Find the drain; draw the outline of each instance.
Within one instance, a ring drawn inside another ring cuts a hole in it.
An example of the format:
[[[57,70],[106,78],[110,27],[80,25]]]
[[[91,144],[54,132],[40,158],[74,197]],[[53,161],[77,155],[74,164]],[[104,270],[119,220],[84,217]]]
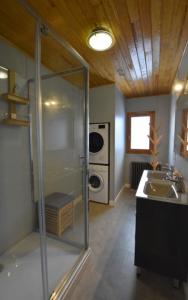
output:
[[[1,263],[0,265],[0,272],[2,272],[4,268],[4,267]]]

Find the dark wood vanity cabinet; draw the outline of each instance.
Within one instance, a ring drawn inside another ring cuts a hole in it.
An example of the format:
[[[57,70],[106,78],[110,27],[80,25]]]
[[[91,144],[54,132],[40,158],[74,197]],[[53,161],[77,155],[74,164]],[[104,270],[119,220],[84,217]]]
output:
[[[136,205],[136,223],[135,246],[135,265],[176,279],[183,280],[187,280],[188,260],[188,206],[141,198],[137,198]]]

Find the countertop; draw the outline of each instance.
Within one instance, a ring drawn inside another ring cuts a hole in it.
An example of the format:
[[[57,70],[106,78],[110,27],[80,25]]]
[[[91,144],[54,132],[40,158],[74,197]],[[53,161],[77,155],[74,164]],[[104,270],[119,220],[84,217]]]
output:
[[[188,194],[184,193],[178,193],[178,199],[169,198],[157,196],[153,196],[145,194],[144,191],[145,183],[150,180],[151,180],[151,178],[148,178],[148,172],[150,172],[151,171],[144,170],[143,174],[140,181],[136,194],[136,197],[153,200],[168,203],[184,205],[188,205]],[[152,181],[159,182],[159,180],[159,179],[152,179]],[[164,181],[162,180],[160,180],[160,181]]]

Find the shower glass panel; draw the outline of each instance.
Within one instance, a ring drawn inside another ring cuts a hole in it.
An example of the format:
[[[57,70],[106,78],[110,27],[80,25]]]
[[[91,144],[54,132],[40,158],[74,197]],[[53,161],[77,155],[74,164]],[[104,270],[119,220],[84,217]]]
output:
[[[35,87],[33,83],[28,95],[29,80],[35,77],[35,59],[34,55],[35,35],[35,20],[15,1],[3,1],[0,11],[0,64],[1,68],[0,85],[0,183],[0,287],[0,300],[24,300],[43,299],[41,263],[40,234],[39,232],[38,207],[39,202],[34,201],[33,193],[32,172],[32,164],[30,158],[30,134],[29,105],[32,105],[35,100]],[[9,93],[21,97],[21,98],[15,98],[15,102],[11,102],[8,96],[3,95]],[[23,98],[29,100],[24,100],[25,105],[19,104]]]
[[[84,157],[84,110],[85,93],[84,84],[84,70],[80,63],[67,52],[47,31],[41,35],[41,84],[43,125],[43,146],[44,168],[45,219],[46,223],[48,277],[49,295],[52,295],[57,286],[61,283],[64,276],[68,274],[85,250],[84,196],[85,187],[83,182],[85,158]]]

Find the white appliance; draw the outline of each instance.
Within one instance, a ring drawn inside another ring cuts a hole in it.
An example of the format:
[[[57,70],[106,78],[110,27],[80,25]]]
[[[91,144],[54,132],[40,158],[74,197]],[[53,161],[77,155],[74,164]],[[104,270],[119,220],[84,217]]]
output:
[[[108,204],[109,200],[109,195],[108,191],[109,187],[109,181],[108,177],[109,167],[104,165],[90,165],[89,170],[89,200],[97,202],[102,203]]]
[[[90,124],[89,137],[89,161],[90,163],[99,164],[109,164],[109,123],[100,123],[96,124],[92,123]]]

